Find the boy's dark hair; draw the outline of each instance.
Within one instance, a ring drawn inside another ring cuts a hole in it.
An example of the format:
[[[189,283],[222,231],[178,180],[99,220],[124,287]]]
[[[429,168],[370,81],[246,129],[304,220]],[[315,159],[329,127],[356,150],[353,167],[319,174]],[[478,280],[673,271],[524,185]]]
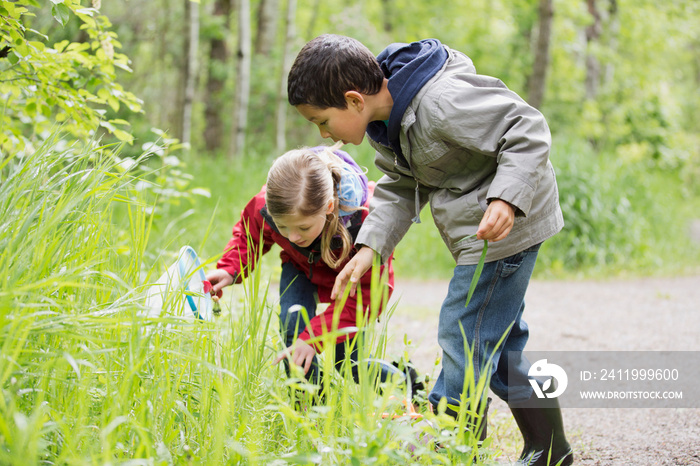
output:
[[[330,34],[324,34],[310,41],[301,49],[292,66],[288,76],[288,101],[293,106],[307,104],[323,109],[331,107],[345,109],[346,105],[344,94],[348,91],[355,91],[368,95],[374,95],[380,91],[384,77],[376,58],[361,42],[349,37]]]

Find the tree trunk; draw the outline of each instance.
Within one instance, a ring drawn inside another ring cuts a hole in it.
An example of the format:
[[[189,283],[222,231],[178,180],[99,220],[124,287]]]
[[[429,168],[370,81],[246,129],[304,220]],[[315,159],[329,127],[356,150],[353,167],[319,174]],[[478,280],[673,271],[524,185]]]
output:
[[[384,32],[391,33],[393,30],[393,25],[391,20],[394,16],[394,8],[392,0],[381,0],[382,10],[382,24]]]
[[[588,11],[592,18],[592,23],[586,27],[585,33],[587,45],[585,61],[586,65],[585,94],[586,100],[592,100],[596,98],[599,89],[601,70],[601,66],[595,52],[602,33],[602,20],[600,12],[597,8],[596,4],[596,0],[586,0]]]
[[[185,81],[185,89],[182,116],[182,143],[190,144],[191,133],[192,113],[192,108],[196,89],[197,65],[199,38],[199,4],[189,0],[185,0],[186,15],[186,19],[188,26],[188,38],[186,42]]]
[[[230,31],[230,22],[231,4],[230,0],[215,0],[213,15],[223,17],[224,26],[210,41],[208,72],[205,102],[205,119],[204,140],[207,151],[214,151],[222,148],[224,132],[222,117],[222,94],[228,74],[226,65],[229,53],[226,43],[226,37]]]
[[[235,157],[238,153],[242,153],[245,149],[245,139],[247,127],[247,117],[250,94],[251,41],[250,14],[250,4],[249,0],[238,0],[238,35],[237,68],[236,80],[237,84],[235,101],[234,128],[234,134],[229,153],[230,157]]]
[[[278,154],[286,150],[286,117],[289,106],[287,100],[287,76],[292,63],[293,58],[291,55],[291,46],[294,41],[296,34],[295,28],[296,0],[287,0],[286,27],[285,40],[283,50],[283,59],[280,82],[280,87],[277,100],[276,125],[276,145]]]
[[[609,15],[608,22],[608,48],[613,54],[617,54],[618,42],[617,44],[620,28],[617,0],[609,0],[609,6],[608,11]],[[605,67],[604,82],[611,82],[614,78],[615,69],[614,62],[615,61],[609,60]]]
[[[308,41],[312,39],[317,36],[313,33],[318,19],[318,14],[320,7],[321,0],[314,0],[314,4],[311,10],[312,11],[312,15],[307,28],[306,33],[305,40]]]
[[[182,3],[183,11],[175,13],[176,19],[171,15],[171,11],[168,7],[168,0],[161,0],[159,6],[169,13],[163,19],[170,24],[164,29],[165,33],[159,36],[160,45],[158,58],[164,70],[173,65],[177,71],[177,75],[174,79],[172,89],[167,89],[168,86],[159,86],[161,100],[163,108],[168,110],[162,117],[158,127],[170,129],[170,135],[182,141],[182,122],[187,76],[187,51],[189,46],[187,37],[189,25],[186,17],[187,1]],[[172,29],[178,40],[177,45],[169,43],[168,29]],[[176,53],[169,52],[173,56],[173,64],[167,64],[166,60],[171,46]],[[180,22],[179,13],[185,17],[184,21]],[[172,96],[167,92],[172,91]]]
[[[258,10],[258,26],[255,44],[255,53],[261,55],[268,56],[273,47],[275,41],[277,17],[277,11],[279,7],[279,0],[261,0]]]
[[[514,66],[527,69],[523,76],[524,80],[521,88],[523,95],[527,95],[529,91],[532,78],[534,61],[535,47],[533,38],[535,33],[535,28],[538,22],[538,8],[539,0],[528,0],[524,2],[514,2],[513,7],[513,16],[516,20],[515,24],[516,28],[517,34],[509,43],[509,54],[506,60]]]
[[[167,54],[169,43],[167,39],[170,33],[170,28],[172,24],[170,17],[171,9],[167,8],[167,0],[162,0],[160,7],[163,8],[163,17],[154,18],[155,26],[159,32],[154,39],[157,55],[153,61],[153,68],[156,76],[164,76],[166,73],[166,66],[163,59]],[[173,104],[177,105],[180,98],[177,87],[169,86],[159,86],[157,92],[157,100],[158,104],[154,105],[151,114],[158,128],[163,128],[167,127],[173,116]],[[178,117],[174,119],[177,123],[176,128],[181,128],[181,123]],[[140,33],[135,31],[135,37],[141,37]],[[177,138],[181,135],[173,135]],[[185,79],[181,80],[184,84]],[[175,90],[175,96],[172,95]]]
[[[546,76],[549,63],[549,53],[553,15],[553,0],[540,0],[539,5],[539,25],[533,67],[533,70],[528,83],[528,100],[531,105],[539,109],[543,103],[546,86]]]

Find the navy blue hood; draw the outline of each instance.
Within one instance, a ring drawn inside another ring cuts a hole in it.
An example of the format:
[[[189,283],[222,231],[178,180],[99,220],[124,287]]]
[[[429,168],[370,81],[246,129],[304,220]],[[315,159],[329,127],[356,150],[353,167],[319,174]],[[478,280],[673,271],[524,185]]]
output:
[[[367,128],[367,133],[370,138],[385,145],[390,146],[396,154],[403,156],[400,145],[399,138],[402,118],[411,101],[428,80],[432,78],[443,66],[448,56],[447,52],[438,39],[426,39],[408,44],[402,43],[391,44],[378,55],[377,59],[384,74],[388,81],[388,88],[393,100],[388,126],[380,121],[371,122]]]

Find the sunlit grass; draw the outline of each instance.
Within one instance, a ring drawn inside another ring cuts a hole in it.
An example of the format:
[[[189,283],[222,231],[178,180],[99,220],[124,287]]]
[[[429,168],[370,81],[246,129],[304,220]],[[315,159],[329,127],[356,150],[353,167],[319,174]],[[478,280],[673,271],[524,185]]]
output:
[[[327,398],[324,405],[303,404],[296,407],[291,388],[303,388],[311,393],[318,389],[305,383],[299,374],[288,379],[281,365],[272,365],[273,358],[283,348],[278,333],[276,300],[268,291],[268,269],[260,267],[225,297],[223,312],[210,323],[167,316],[144,318],[144,285],[160,275],[163,268],[175,259],[182,239],[176,234],[168,238],[163,232],[181,232],[175,221],[166,226],[153,224],[154,210],[132,186],[148,174],[124,171],[107,149],[107,155],[58,149],[52,140],[30,157],[3,161],[0,178],[0,320],[3,330],[0,340],[0,464],[284,464],[458,464],[491,452],[488,448],[477,450],[474,436],[453,434],[460,424],[445,415],[434,415],[423,405],[424,423],[405,418],[405,385],[397,378],[378,388],[371,366],[360,365],[360,384],[355,383],[347,370],[337,373],[330,358],[321,356]],[[381,325],[359,323],[365,338],[360,360],[385,357],[387,311]],[[384,297],[374,291],[371,306],[375,311]],[[212,224],[208,220],[198,232],[206,236]],[[204,265],[211,268],[219,250]],[[373,276],[379,291],[382,277]],[[331,344],[334,333],[324,336]]]
[[[463,400],[461,416],[455,420],[443,414],[432,414],[425,403],[418,407],[423,420],[411,420],[402,401],[407,391],[399,378],[377,388],[372,366],[360,365],[360,384],[356,384],[347,370],[338,372],[325,354],[319,359],[325,374],[323,387],[310,386],[297,372],[288,379],[281,365],[271,364],[276,354],[283,349],[278,332],[278,302],[269,280],[279,274],[275,252],[242,283],[226,290],[223,312],[210,323],[165,316],[144,318],[144,286],[159,277],[185,242],[198,245],[206,268],[212,268],[244,203],[211,199],[211,206],[187,205],[188,215],[174,209],[158,217],[158,206],[133,186],[149,174],[125,171],[106,148],[106,155],[62,149],[52,140],[31,157],[0,160],[0,383],[0,464],[384,464],[457,464],[487,462],[499,454],[491,438],[478,449],[476,438],[464,429],[469,408],[475,411],[486,385],[474,383],[471,369],[465,380],[474,398]],[[395,306],[386,310],[380,322],[358,323],[365,339],[360,359],[388,358],[387,328]],[[397,251],[397,265],[410,256],[398,279],[426,262]],[[371,307],[375,311],[384,298],[379,292],[382,278],[375,273]],[[621,238],[611,216],[604,216],[610,229],[602,238]],[[324,405],[310,403],[320,387],[327,395]],[[236,186],[237,196],[252,196],[258,190]],[[637,190],[627,190],[629,199],[646,198]],[[430,248],[417,248],[410,253],[429,254]],[[325,337],[329,346],[335,336],[332,331]],[[225,174],[211,175],[223,184]],[[563,176],[565,187],[571,178],[572,173]],[[650,222],[639,220],[641,226],[652,228]],[[645,261],[654,256],[645,248]],[[420,231],[435,228],[419,224]],[[600,185],[612,189],[609,180]],[[636,219],[624,224],[632,228]]]

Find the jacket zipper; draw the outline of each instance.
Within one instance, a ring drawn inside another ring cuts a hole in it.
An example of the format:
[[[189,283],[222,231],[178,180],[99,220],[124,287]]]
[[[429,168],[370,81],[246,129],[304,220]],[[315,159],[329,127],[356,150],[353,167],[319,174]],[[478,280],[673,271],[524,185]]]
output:
[[[309,279],[311,280],[313,276],[313,271],[314,255],[314,251],[311,251],[310,253],[307,261],[309,265]]]

